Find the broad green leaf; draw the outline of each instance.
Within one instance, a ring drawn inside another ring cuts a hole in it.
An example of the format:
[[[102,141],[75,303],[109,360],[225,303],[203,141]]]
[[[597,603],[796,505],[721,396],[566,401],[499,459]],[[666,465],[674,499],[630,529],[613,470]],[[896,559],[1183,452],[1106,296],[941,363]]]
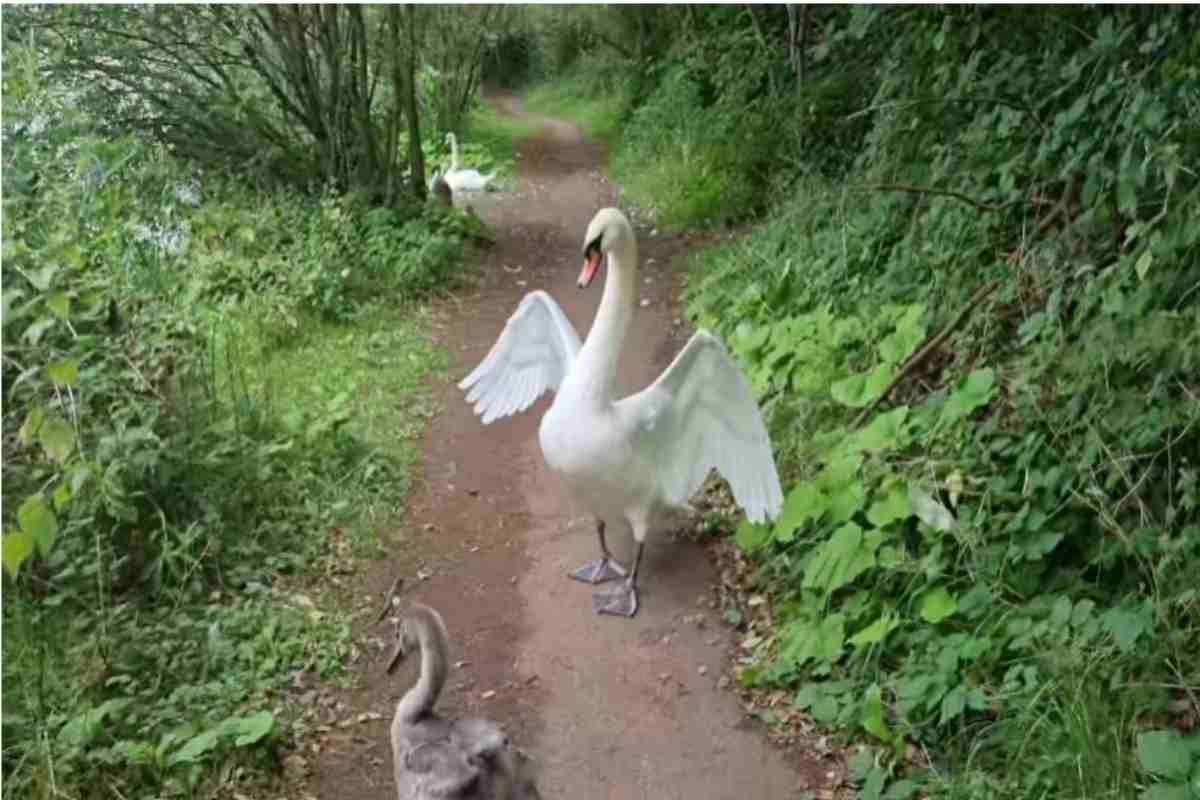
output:
[[[942,412],[942,424],[951,424],[968,416],[974,411],[990,402],[993,392],[995,380],[994,372],[990,367],[972,371],[947,399]]]
[[[111,698],[97,707],[90,708],[72,718],[58,733],[58,741],[60,745],[70,748],[84,748],[90,745],[103,730],[103,723],[105,719],[122,710],[131,703],[130,698]]]
[[[47,372],[50,378],[56,385],[74,387],[78,385],[79,375],[78,362],[71,359],[66,359],[50,363],[47,367]]]
[[[738,546],[748,552],[752,552],[770,540],[771,536],[771,526],[767,524],[756,524],[744,519],[735,533],[734,539]]]
[[[219,744],[222,731],[220,727],[213,727],[189,739],[184,746],[170,755],[167,760],[167,764],[171,766],[188,763],[193,763],[199,760],[207,753],[216,748]]]
[[[832,384],[830,388],[833,399],[840,404],[852,407],[862,407],[867,405],[871,400],[865,396],[866,376],[861,374],[847,377]]]
[[[1140,608],[1135,609],[1123,608],[1113,608],[1101,615],[1100,620],[1104,629],[1112,635],[1121,652],[1130,652],[1136,641],[1142,634],[1150,632],[1153,628],[1153,612],[1144,605]]]
[[[1021,544],[1021,548],[1027,561],[1034,561],[1039,560],[1052,552],[1064,538],[1063,534],[1047,531],[1029,537]]]
[[[1137,737],[1136,752],[1139,763],[1144,771],[1172,780],[1183,780],[1187,778],[1190,771],[1193,743],[1172,730],[1157,730],[1140,733]]]
[[[31,536],[43,557],[48,554],[58,533],[58,522],[53,512],[47,505],[44,498],[38,493],[27,498],[18,509],[17,515],[21,529]]]
[[[885,786],[888,774],[887,770],[882,767],[875,766],[869,771],[863,784],[860,796],[860,800],[881,800],[883,787]]]
[[[276,720],[273,714],[264,710],[256,714],[238,719],[234,728],[237,737],[234,742],[235,746],[242,747],[255,743],[272,732]]]
[[[19,439],[21,443],[27,446],[33,442],[37,433],[45,418],[45,413],[43,408],[39,405],[35,405],[30,411],[21,427],[19,431]]]
[[[52,496],[54,509],[57,512],[61,512],[64,507],[69,503],[73,494],[70,484],[66,482],[62,482],[56,488]]]
[[[840,712],[840,707],[837,698],[824,689],[821,684],[808,684],[796,693],[795,702],[798,707],[808,710],[816,721],[828,724],[836,720]]]
[[[940,724],[944,725],[961,715],[965,709],[966,693],[961,684],[952,689],[943,696],[941,704]]]
[[[880,342],[879,353],[886,363],[898,366],[914,353],[925,339],[926,334],[925,327],[921,320],[925,308],[920,305],[906,307],[904,314],[896,321],[896,329]]]
[[[775,525],[774,537],[781,542],[790,542],[794,537],[795,532],[810,520],[817,520],[825,513],[829,506],[829,498],[812,483],[806,481],[797,485],[789,492],[780,516]]]
[[[60,319],[65,320],[69,319],[70,303],[70,297],[64,292],[56,292],[47,297],[46,304],[52,313]]]
[[[886,612],[872,623],[861,630],[848,640],[849,645],[857,647],[873,644],[880,642],[893,630],[899,626],[900,622],[899,618],[892,612]]]
[[[890,450],[908,443],[908,431],[905,425],[909,410],[907,406],[900,406],[884,414],[876,416],[869,425],[855,434],[854,447],[865,450]]]
[[[836,613],[824,617],[819,620],[802,619],[791,622],[784,631],[781,657],[787,662],[799,666],[811,660],[835,661],[841,656],[844,644],[844,615]]]
[[[867,513],[867,518],[875,527],[882,528],[898,520],[905,519],[913,515],[913,504],[905,487],[895,487],[883,497],[873,503]]]
[[[1064,595],[1058,598],[1053,606],[1050,618],[1051,624],[1058,628],[1066,627],[1069,623],[1072,611],[1072,601],[1068,596]]]
[[[1074,607],[1071,614],[1071,624],[1076,627],[1084,625],[1093,619],[1094,616],[1095,602],[1089,599],[1084,599],[1077,602]]]
[[[806,567],[803,586],[821,591],[828,594],[846,585],[875,565],[875,553],[883,538],[878,531],[865,532],[857,525],[851,522],[842,526],[825,542],[819,545]]]
[[[59,266],[55,264],[47,264],[42,270],[36,271],[32,271],[26,274],[32,284],[41,292],[48,290],[54,277],[59,270]]]
[[[829,518],[831,522],[838,523],[850,520],[864,505],[866,501],[866,490],[862,482],[856,479],[831,492],[829,498]]]
[[[949,593],[944,587],[939,586],[925,593],[921,600],[919,614],[927,623],[936,624],[954,614],[958,608],[957,598]]]
[[[887,363],[876,366],[871,372],[852,376],[838,381],[831,385],[831,393],[835,401],[850,407],[864,407],[879,397],[895,376],[895,368]]]
[[[863,728],[870,734],[881,741],[890,743],[892,739],[892,734],[887,725],[884,718],[882,695],[881,688],[877,683],[873,683],[867,690],[864,696],[862,722]]]
[[[938,532],[948,532],[955,527],[956,521],[951,512],[929,494],[918,487],[912,486],[909,489],[909,497],[913,511],[920,520]]]
[[[74,448],[75,440],[75,433],[71,426],[59,416],[50,416],[40,427],[38,431],[38,439],[48,456],[53,460],[60,463],[64,462],[70,455]]]
[[[1135,270],[1139,279],[1144,281],[1153,261],[1153,254],[1148,247],[1145,252],[1139,257],[1135,265]]]
[[[831,493],[852,482],[862,483],[858,476],[858,472],[863,462],[863,455],[859,452],[850,452],[846,453],[839,453],[831,457],[815,481],[824,492]]]
[[[45,332],[56,323],[55,317],[44,317],[33,323],[27,327],[23,334],[23,338],[31,345],[37,345]]]
[[[13,530],[3,535],[2,550],[2,556],[5,567],[12,578],[16,578],[20,568],[33,552],[34,548],[34,541],[31,534],[23,530]]]

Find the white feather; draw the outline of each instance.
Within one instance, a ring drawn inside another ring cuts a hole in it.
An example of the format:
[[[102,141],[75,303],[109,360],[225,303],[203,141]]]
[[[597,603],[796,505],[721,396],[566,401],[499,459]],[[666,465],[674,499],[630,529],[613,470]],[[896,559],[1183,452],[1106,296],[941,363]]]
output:
[[[483,417],[484,424],[528,408],[547,390],[557,390],[580,349],[580,341],[575,329],[555,301],[542,290],[527,294],[509,320],[500,336],[482,362],[458,384],[460,389],[468,390],[467,401],[473,404],[475,412]]]

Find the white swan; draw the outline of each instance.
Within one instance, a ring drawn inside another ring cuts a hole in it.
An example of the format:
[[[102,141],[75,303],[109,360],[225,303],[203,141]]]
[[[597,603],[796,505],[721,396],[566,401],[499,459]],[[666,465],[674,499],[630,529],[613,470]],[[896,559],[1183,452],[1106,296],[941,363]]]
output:
[[[453,132],[448,132],[445,139],[451,144],[452,152],[451,165],[443,178],[455,194],[461,191],[483,191],[496,176],[496,171],[486,176],[473,169],[460,169],[458,148],[456,136]]]
[[[596,516],[601,556],[570,575],[589,584],[625,577],[620,589],[594,595],[595,611],[632,617],[638,609],[636,581],[647,532],[661,522],[669,510],[684,505],[714,467],[729,481],[736,500],[754,522],[779,516],[782,494],[767,432],[748,381],[717,338],[702,330],[697,332],[661,376],[645,390],[618,401],[613,396],[618,357],[634,314],[638,284],[635,235],[626,217],[614,207],[598,211],[588,227],[583,247],[584,263],[577,285],[587,287],[607,254],[609,270],[601,303],[585,344],[555,301],[542,290],[527,294],[484,360],[458,384],[485,424],[527,408],[549,388],[558,394],[540,423],[539,440],[545,460],[583,506]],[[638,545],[633,566],[628,572],[613,560],[605,542],[605,525],[628,524]]]

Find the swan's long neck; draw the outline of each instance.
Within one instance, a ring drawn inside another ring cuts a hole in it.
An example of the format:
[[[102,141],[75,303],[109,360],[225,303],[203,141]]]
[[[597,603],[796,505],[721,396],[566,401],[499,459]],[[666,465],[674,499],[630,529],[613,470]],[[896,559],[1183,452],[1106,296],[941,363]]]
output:
[[[456,136],[451,132],[449,136],[452,149],[452,160],[450,170],[456,172],[459,168],[459,154]]]
[[[447,643],[444,628],[436,618],[423,613],[423,609],[412,615],[417,627],[421,658],[420,675],[418,681],[403,697],[397,705],[396,718],[410,724],[430,713],[444,685],[448,671],[447,662]]]
[[[572,370],[572,389],[579,401],[598,407],[612,403],[618,361],[626,334],[633,319],[637,288],[637,261],[636,244],[625,241],[619,251],[615,249],[608,253],[608,266],[603,296],[591,329]]]

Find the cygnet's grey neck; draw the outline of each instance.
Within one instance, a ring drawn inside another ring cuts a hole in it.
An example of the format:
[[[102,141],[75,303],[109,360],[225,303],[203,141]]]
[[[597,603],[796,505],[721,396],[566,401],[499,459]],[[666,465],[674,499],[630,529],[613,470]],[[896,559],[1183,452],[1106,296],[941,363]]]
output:
[[[442,627],[437,621],[426,614],[424,609],[413,609],[409,623],[415,625],[421,653],[420,675],[416,684],[404,695],[397,707],[397,718],[411,723],[431,713],[447,677],[447,644]]]

